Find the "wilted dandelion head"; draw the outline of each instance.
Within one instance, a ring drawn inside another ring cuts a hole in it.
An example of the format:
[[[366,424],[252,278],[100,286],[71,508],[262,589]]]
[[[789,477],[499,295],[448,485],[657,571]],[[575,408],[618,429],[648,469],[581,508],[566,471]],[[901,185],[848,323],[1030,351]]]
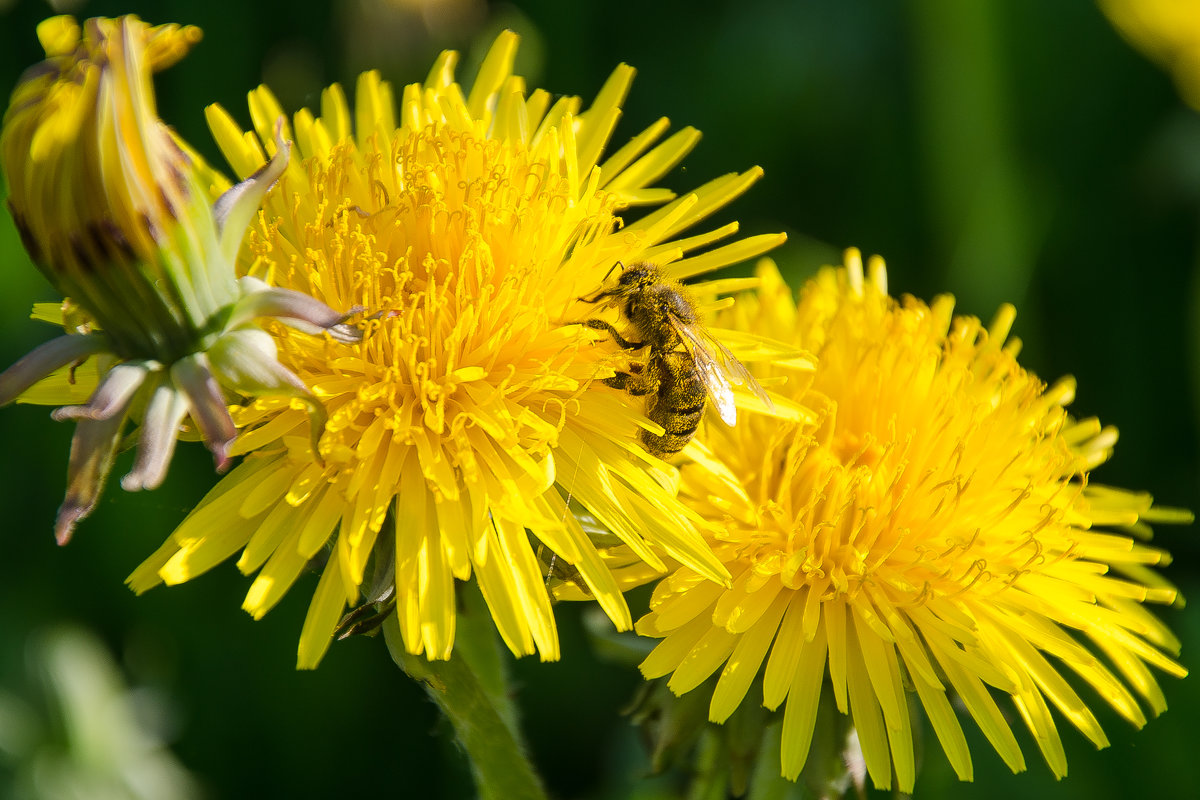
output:
[[[751,237],[714,249],[711,244],[736,232],[736,224],[681,239],[677,236],[741,193],[758,178],[759,170],[719,178],[681,198],[652,185],[693,147],[699,135],[688,127],[660,142],[668,121],[659,121],[601,160],[634,72],[619,66],[586,111],[577,98],[530,92],[512,70],[517,38],[506,32],[494,44],[469,92],[454,80],[455,53],[443,54],[424,83],[409,85],[396,103],[390,85],[371,72],[359,78],[353,112],[337,85],[323,93],[320,119],[303,110],[292,121],[298,150],[242,256],[244,270],[335,304],[362,305],[363,341],[349,346],[276,332],[282,359],[316,392],[330,412],[316,461],[302,432],[303,414],[281,402],[256,402],[241,409],[238,452],[255,452],[220,484],[156,556],[130,578],[135,589],[186,580],[239,550],[242,571],[260,570],[244,606],[258,618],[279,600],[313,558],[328,557],[301,639],[300,665],[317,664],[346,605],[357,603],[372,553],[395,590],[396,612],[408,651],[446,659],[455,640],[455,580],[477,579],[502,636],[513,652],[557,657],[558,645],[539,547],[575,566],[587,588],[619,627],[631,624],[620,589],[570,508],[576,504],[656,568],[669,556],[718,581],[726,575],[675,498],[669,469],[640,449],[634,436],[645,420],[643,402],[600,383],[614,371],[616,345],[581,324],[598,310],[580,298],[594,294],[619,262],[654,262],[678,279],[744,259],[780,242],[781,236]],[[258,135],[244,134],[221,108],[210,109],[210,124],[227,159],[241,175],[263,163],[278,105],[265,87],[251,93],[250,110]],[[630,206],[663,205],[656,211],[627,223]],[[389,511],[395,514],[395,535],[383,542],[379,534]]]
[[[1108,743],[1099,724],[1066,675],[1073,673],[1127,719],[1139,727],[1146,720],[1136,694],[1157,714],[1166,706],[1148,664],[1178,677],[1186,671],[1168,655],[1179,648],[1174,636],[1142,607],[1145,602],[1171,603],[1177,593],[1148,567],[1169,561],[1165,553],[1141,543],[1148,521],[1185,521],[1190,515],[1153,508],[1149,496],[1097,485],[1089,474],[1110,457],[1117,433],[1093,420],[1074,420],[1065,409],[1075,391],[1070,378],[1048,386],[1016,363],[1019,342],[1007,336],[1015,311],[1006,305],[989,326],[952,314],[953,298],[892,300],[882,260],[874,259],[866,276],[857,252],[850,250],[843,269],[824,269],[794,300],[772,265],[759,270],[764,283],[757,302],[741,302],[734,312],[745,329],[803,345],[818,359],[815,372],[795,375],[782,391],[818,412],[815,422],[794,424],[760,417],[709,431],[704,444],[724,462],[684,468],[681,494],[716,527],[713,548],[734,579],[729,589],[683,567],[661,582],[637,631],[663,639],[641,667],[647,677],[670,676],[669,686],[677,695],[692,690],[721,668],[710,705],[710,719],[722,723],[742,702],[783,709],[782,773],[793,780],[805,765],[823,684],[841,713],[851,715],[869,773],[877,786],[912,791],[915,773],[908,691],[914,690],[959,778],[972,778],[971,757],[952,702],[958,700],[1013,771],[1025,769],[1024,758],[997,698],[1007,695],[1057,777],[1067,772],[1052,707],[1100,747]]]

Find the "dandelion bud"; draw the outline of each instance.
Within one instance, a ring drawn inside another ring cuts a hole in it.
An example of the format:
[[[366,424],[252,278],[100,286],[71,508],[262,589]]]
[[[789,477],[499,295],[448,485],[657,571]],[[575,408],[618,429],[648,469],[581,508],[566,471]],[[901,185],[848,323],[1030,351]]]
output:
[[[54,417],[79,421],[71,452],[67,496],[59,514],[56,534],[62,543],[95,504],[127,419],[135,416],[142,426],[134,469],[122,482],[127,489],[153,488],[163,480],[181,424],[189,415],[222,469],[236,433],[224,391],[246,395],[277,394],[303,397],[319,431],[324,413],[302,381],[275,361],[273,349],[247,345],[258,316],[274,316],[312,332],[341,324],[346,317],[300,293],[238,278],[233,263],[242,238],[263,197],[286,167],[290,146],[277,136],[274,157],[256,173],[211,204],[204,169],[158,117],[150,75],[178,61],[202,35],[195,26],[151,26],[132,16],[87,20],[81,28],[70,16],[45,20],[37,30],[48,58],[26,72],[13,94],[0,134],[0,162],[10,188],[8,205],[30,256],[48,280],[80,310],[88,323],[34,350],[0,376],[0,403],[10,402],[53,371],[107,353],[106,368],[87,404],[59,409]]]

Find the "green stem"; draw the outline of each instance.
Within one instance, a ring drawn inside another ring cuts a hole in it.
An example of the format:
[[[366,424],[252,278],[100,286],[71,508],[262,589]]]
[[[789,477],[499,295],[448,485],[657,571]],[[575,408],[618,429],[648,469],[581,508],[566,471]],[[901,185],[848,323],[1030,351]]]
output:
[[[454,656],[463,660],[479,681],[481,687],[515,739],[522,742],[517,709],[514,699],[515,694],[510,684],[508,666],[511,658],[491,620],[491,614],[475,582],[460,585],[460,598],[459,626],[455,640]]]
[[[490,621],[490,615],[465,613],[459,615],[455,656],[447,661],[429,661],[423,656],[414,656],[406,652],[395,614],[383,624],[385,639],[393,660],[411,678],[421,684],[452,725],[459,743],[467,755],[482,800],[546,800],[545,791],[525,753],[516,728],[515,714],[508,699],[507,679],[503,671],[503,659],[487,651],[484,639],[490,635],[495,649],[494,630],[481,631]],[[469,640],[470,646],[459,647]]]

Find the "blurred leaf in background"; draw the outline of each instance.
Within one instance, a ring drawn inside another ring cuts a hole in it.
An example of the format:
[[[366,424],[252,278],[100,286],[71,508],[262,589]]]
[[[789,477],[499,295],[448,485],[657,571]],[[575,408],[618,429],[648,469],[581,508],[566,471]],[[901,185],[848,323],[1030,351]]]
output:
[[[201,796],[198,783],[167,747],[176,721],[169,700],[150,688],[130,688],[103,644],[83,628],[62,626],[33,634],[28,644],[25,689],[4,685],[0,690],[0,775],[5,775],[5,796],[31,800],[69,800],[73,798],[94,798],[98,800],[193,800]]]

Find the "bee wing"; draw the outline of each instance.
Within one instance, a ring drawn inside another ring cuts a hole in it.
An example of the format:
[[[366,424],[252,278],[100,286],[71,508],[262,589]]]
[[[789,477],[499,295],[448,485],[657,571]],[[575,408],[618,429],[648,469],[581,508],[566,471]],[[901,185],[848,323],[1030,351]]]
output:
[[[718,339],[708,329],[698,326],[686,326],[678,325],[679,333],[690,343],[693,356],[702,379],[709,390],[715,405],[726,424],[733,425],[736,419],[736,413],[730,381],[748,389],[769,409],[774,409],[774,404],[766,390],[753,376],[745,365]],[[724,407],[717,398],[722,396],[725,401]]]
[[[675,323],[676,330],[687,344],[695,364],[698,376],[708,392],[709,398],[723,421],[732,427],[736,422],[736,409],[732,388],[726,374],[726,370],[718,361],[713,351],[714,346],[728,354],[725,348],[698,326]],[[730,353],[729,358],[736,360]]]
[[[744,363],[737,359],[730,350],[718,340],[714,338],[712,340],[723,358],[723,365],[728,375],[732,378],[734,383],[746,387],[769,409],[773,409],[774,405],[767,391],[754,377]]]

